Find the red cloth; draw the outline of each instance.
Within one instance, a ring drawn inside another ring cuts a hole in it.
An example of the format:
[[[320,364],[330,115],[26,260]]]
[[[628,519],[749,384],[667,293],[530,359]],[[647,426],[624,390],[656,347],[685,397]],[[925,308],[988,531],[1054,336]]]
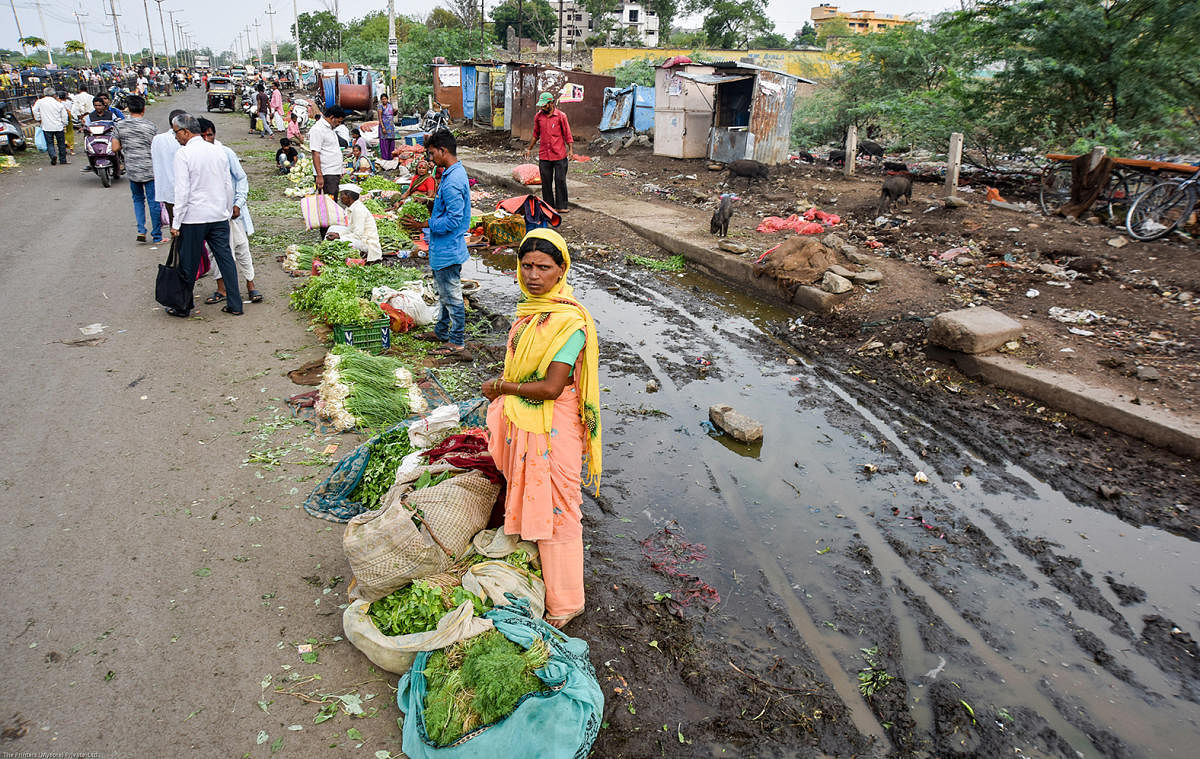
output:
[[[436,191],[436,180],[431,176],[427,176],[424,180],[417,184],[413,190],[414,193],[431,193]]]
[[[540,110],[535,114],[534,121],[533,137],[540,140],[539,147],[539,159],[544,160],[558,160],[565,159],[568,154],[567,145],[573,143],[573,138],[567,116],[561,110],[555,109],[548,115]]]
[[[451,436],[425,453],[430,464],[443,460],[457,468],[475,470],[483,474],[489,481],[498,484],[503,482],[503,477],[496,466],[491,454],[488,450],[488,439],[478,430]]]

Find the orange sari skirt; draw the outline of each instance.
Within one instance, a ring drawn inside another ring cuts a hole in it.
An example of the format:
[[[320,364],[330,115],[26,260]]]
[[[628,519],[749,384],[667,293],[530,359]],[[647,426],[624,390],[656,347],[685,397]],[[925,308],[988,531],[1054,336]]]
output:
[[[554,403],[551,433],[534,433],[516,428],[504,414],[503,395],[490,404],[487,417],[490,438],[489,449],[497,466],[507,480],[504,532],[538,544],[546,590],[546,609],[549,616],[566,616],[584,608],[581,470],[585,436],[579,410],[578,390],[571,384]]]

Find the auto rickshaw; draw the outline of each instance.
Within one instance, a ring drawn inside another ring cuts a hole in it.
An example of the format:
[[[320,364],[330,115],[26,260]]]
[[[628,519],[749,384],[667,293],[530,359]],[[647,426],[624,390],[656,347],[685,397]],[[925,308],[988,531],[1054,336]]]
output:
[[[236,89],[231,78],[222,76],[210,76],[208,80],[207,104],[207,110],[225,109],[233,112],[236,108]]]

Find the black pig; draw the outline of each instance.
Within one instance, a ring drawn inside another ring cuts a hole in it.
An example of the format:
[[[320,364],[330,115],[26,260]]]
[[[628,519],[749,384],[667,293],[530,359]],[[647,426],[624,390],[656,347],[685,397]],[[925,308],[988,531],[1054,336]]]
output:
[[[845,161],[845,151],[841,149],[835,149],[829,151],[828,161],[834,165],[844,165]]]
[[[796,157],[800,160],[807,163],[814,163],[816,159],[811,153],[801,150],[797,150]]]
[[[883,161],[883,167],[885,171],[898,173],[907,172],[908,168],[906,164],[902,162],[888,161]]]
[[[723,237],[728,236],[728,228],[732,213],[732,208],[733,198],[730,194],[722,195],[717,209],[713,213],[710,224],[710,233],[716,235]]]
[[[909,176],[897,174],[889,176],[885,179],[882,187],[878,211],[878,215],[882,215],[888,211],[894,203],[898,202],[901,197],[905,198],[906,204],[911,203],[912,183]]]
[[[884,150],[882,146],[875,142],[870,140],[864,140],[858,144],[857,152],[859,156],[882,159],[884,155]]]
[[[739,159],[726,164],[729,171],[729,180],[736,176],[746,177],[751,180],[768,178],[768,167],[761,162],[749,159]]]

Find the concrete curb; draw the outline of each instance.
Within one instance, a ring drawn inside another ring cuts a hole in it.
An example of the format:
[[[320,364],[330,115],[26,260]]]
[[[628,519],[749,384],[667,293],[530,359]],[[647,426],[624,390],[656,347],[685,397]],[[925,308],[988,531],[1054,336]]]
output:
[[[811,286],[800,286],[791,294],[777,286],[772,279],[755,276],[753,260],[714,248],[714,238],[694,229],[681,228],[681,215],[679,211],[632,198],[604,198],[586,183],[569,180],[567,184],[572,204],[585,210],[601,214],[621,223],[650,242],[675,255],[683,255],[687,261],[709,275],[751,292],[772,302],[799,306],[815,312],[826,313],[851,294],[835,295]],[[519,193],[538,193],[538,188],[524,185],[513,179],[506,168],[498,165],[463,160],[468,173]]]
[[[1082,418],[1191,458],[1200,458],[1200,422],[1156,408],[1132,404],[1131,398],[1112,390],[1087,384],[1069,375],[1028,366],[1018,360],[998,355],[974,355],[945,351],[944,356],[966,374],[992,384],[1016,391]]]

